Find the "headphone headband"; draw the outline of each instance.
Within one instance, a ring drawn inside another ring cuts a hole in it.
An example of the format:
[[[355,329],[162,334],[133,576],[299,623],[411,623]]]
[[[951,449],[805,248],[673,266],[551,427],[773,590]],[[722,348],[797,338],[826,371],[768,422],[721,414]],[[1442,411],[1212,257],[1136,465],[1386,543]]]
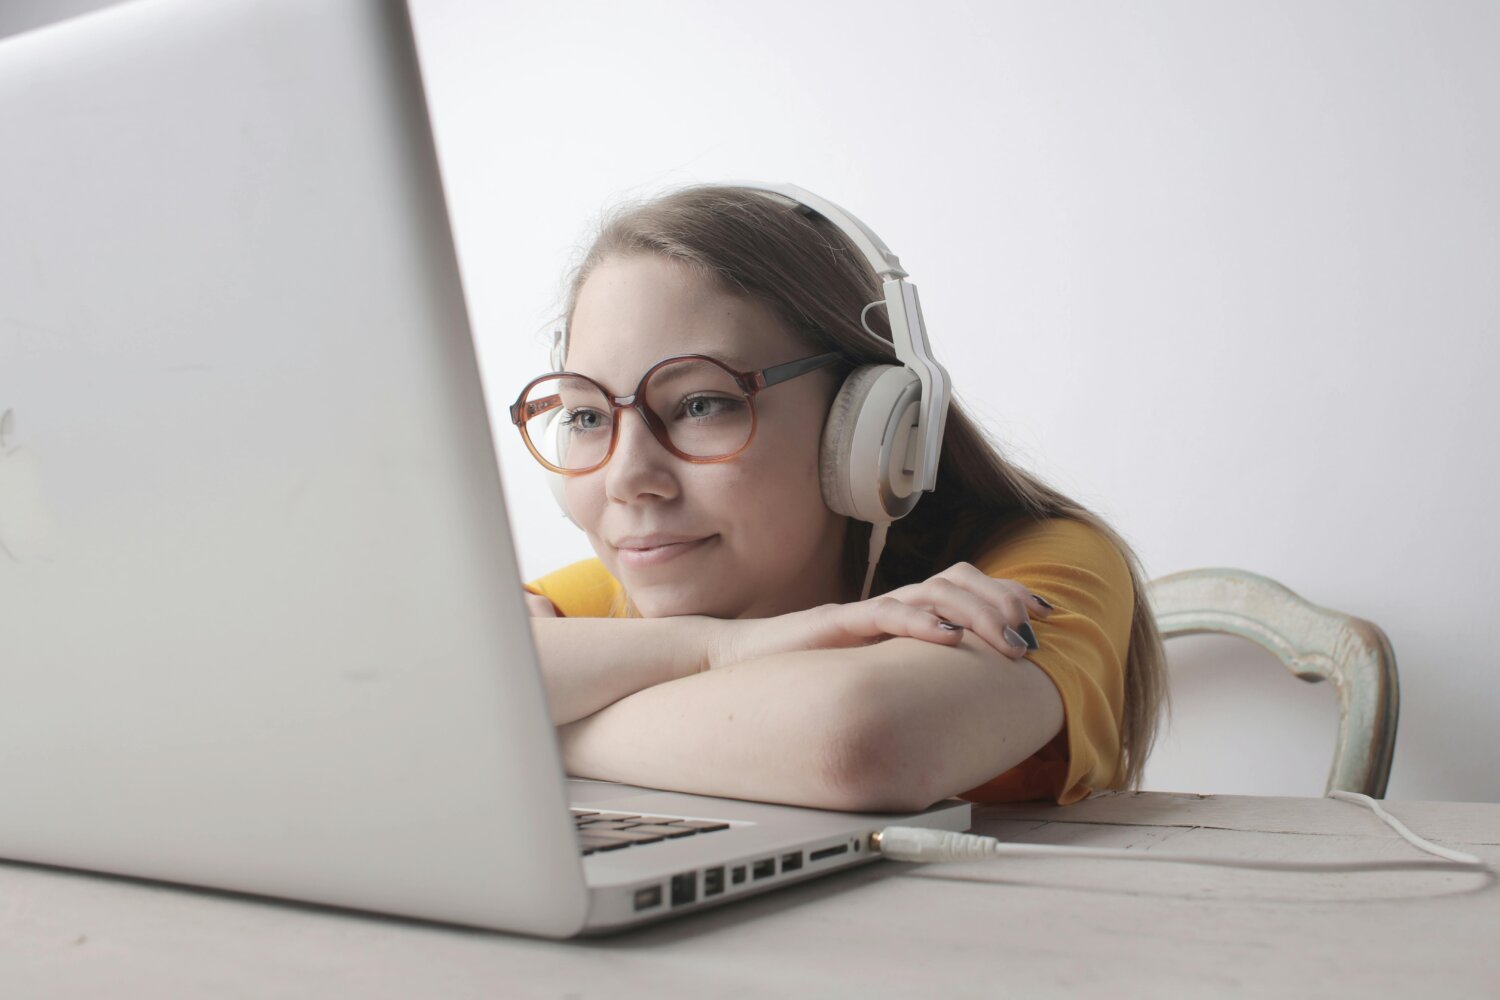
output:
[[[872,268],[881,279],[906,277],[908,273],[902,268],[899,259],[871,229],[850,213],[833,203],[799,187],[788,184],[775,184],[756,182],[734,182],[728,186],[754,190],[774,194],[792,203],[793,207],[809,209],[825,218],[842,231],[869,262]]]

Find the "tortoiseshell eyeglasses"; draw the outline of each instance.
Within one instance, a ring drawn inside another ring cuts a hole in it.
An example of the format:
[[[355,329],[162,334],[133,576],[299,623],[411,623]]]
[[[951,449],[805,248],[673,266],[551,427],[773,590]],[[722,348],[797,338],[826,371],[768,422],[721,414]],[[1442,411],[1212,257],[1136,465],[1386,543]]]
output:
[[[550,372],[529,382],[509,411],[532,455],[549,470],[565,475],[579,475],[597,470],[608,462],[616,447],[621,411],[635,408],[657,441],[672,455],[693,463],[719,462],[734,458],[750,445],[756,429],[755,397],[766,389],[839,362],[841,354],[825,353],[758,370],[738,371],[711,357],[694,354],[672,356],[656,363],[644,375],[631,395],[615,396],[589,377],[571,372]]]

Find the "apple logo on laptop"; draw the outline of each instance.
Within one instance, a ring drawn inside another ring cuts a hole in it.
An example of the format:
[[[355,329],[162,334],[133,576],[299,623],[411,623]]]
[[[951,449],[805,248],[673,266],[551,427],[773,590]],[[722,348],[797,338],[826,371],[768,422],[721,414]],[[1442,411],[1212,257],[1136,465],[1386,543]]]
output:
[[[54,519],[43,498],[41,486],[41,461],[33,452],[12,443],[16,424],[14,410],[5,410],[0,416],[0,553],[18,562],[26,562],[51,557],[54,531]]]

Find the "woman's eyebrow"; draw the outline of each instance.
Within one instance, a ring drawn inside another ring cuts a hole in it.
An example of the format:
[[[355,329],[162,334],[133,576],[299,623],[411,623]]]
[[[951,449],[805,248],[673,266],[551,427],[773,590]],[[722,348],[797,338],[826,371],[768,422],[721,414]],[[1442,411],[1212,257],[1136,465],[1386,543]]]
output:
[[[652,384],[659,387],[681,381],[688,377],[694,371],[688,365],[674,365],[657,371],[652,377]]]
[[[633,391],[640,380],[642,373],[635,373],[629,381],[620,377],[618,370],[603,368],[599,366],[577,366],[570,364],[564,367],[566,372],[587,378],[606,390],[610,395],[622,395],[615,390],[623,386],[626,392]]]
[[[737,373],[755,371],[774,366],[774,362],[770,364],[756,364],[749,362],[742,354],[713,352],[702,355],[719,361]],[[579,367],[568,366],[568,370],[587,377],[614,393],[610,382],[619,382],[622,386],[627,384],[627,379],[616,378],[617,372],[603,373],[595,373]],[[628,388],[633,389],[640,383],[641,374],[636,374],[632,379],[628,380]],[[667,380],[670,376],[665,371],[653,377],[655,381]],[[671,373],[670,379],[675,381],[687,372]]]
[[[711,355],[737,372],[743,372],[759,370],[769,365],[757,365],[750,362],[743,355],[732,353]]]

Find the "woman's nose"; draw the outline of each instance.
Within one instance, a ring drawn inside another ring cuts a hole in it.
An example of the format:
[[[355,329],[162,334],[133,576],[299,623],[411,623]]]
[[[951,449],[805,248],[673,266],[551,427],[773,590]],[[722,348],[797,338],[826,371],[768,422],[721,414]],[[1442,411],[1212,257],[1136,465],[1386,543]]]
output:
[[[631,407],[620,412],[615,449],[604,469],[606,477],[606,491],[612,499],[627,502],[647,496],[672,497],[677,494],[677,484],[671,466],[676,460],[655,437],[643,414]]]

